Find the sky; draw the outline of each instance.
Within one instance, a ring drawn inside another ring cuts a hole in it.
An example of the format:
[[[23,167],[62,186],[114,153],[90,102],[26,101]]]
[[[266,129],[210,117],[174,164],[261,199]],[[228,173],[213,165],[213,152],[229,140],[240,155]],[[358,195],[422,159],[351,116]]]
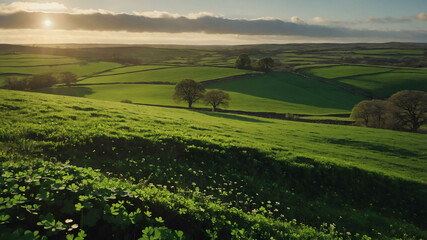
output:
[[[19,44],[64,43],[113,43],[136,44],[182,44],[215,45],[282,43],[336,42],[340,43],[355,42],[389,42],[393,41],[410,42],[427,42],[427,0],[291,0],[167,0],[74,0],[20,1],[0,0],[0,43]]]

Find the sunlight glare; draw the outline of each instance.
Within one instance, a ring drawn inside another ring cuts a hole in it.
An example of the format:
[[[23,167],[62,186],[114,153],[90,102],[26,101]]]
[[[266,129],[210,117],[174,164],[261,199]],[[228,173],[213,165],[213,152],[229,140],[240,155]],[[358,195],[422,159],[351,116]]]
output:
[[[47,20],[44,21],[44,26],[46,27],[50,27],[54,24],[53,23],[52,21],[47,19]]]

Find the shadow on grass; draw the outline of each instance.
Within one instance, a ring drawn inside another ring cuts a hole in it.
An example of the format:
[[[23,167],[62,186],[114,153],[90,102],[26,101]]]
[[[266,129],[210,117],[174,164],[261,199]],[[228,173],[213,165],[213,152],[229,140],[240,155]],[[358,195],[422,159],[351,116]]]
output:
[[[84,97],[93,93],[93,91],[91,88],[85,87],[54,87],[50,88],[46,88],[35,90],[37,92],[45,93],[49,94],[60,95],[71,96],[80,97]]]
[[[246,117],[229,114],[214,112],[196,111],[202,114],[208,115],[210,116],[223,118],[235,120],[245,121],[249,122],[264,123],[270,123],[269,121],[265,121],[257,119]]]
[[[398,156],[417,156],[417,153],[409,151],[408,150],[397,147],[384,145],[385,144],[377,144],[373,143],[356,141],[349,139],[348,139],[323,138],[326,142],[334,144],[350,146],[361,149],[366,149],[381,152],[392,154]]]

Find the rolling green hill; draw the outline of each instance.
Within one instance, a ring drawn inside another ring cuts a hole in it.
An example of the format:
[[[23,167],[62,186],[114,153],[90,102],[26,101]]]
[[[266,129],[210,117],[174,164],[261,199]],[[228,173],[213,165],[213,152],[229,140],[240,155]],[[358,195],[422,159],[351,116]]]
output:
[[[147,71],[135,72],[131,71],[127,74],[125,73],[118,75],[102,76],[98,77],[98,76],[86,79],[78,83],[85,84],[110,83],[137,82],[162,82],[175,83],[183,79],[192,79],[196,81],[203,81],[220,78],[230,77],[230,76],[246,74],[250,73],[254,73],[254,71],[220,67],[181,67],[177,68],[173,68],[159,69],[155,71]]]
[[[361,238],[356,232],[373,236],[400,237],[404,235],[426,237],[422,226],[426,212],[422,210],[426,194],[426,172],[425,135],[374,129],[283,121],[227,114],[149,107],[68,97],[0,90],[1,114],[0,143],[2,161],[25,160],[21,165],[6,161],[2,167],[12,174],[3,174],[1,184],[20,182],[15,176],[33,176],[32,169],[55,182],[36,188],[31,185],[21,191],[17,198],[23,197],[35,201],[30,192],[40,188],[40,195],[47,191],[59,201],[70,199],[70,203],[56,202],[53,206],[71,203],[71,212],[50,211],[49,200],[41,195],[41,209],[32,209],[48,220],[42,224],[49,226],[48,212],[57,220],[72,218],[92,237],[98,228],[114,225],[114,216],[127,219],[137,206],[150,213],[143,218],[155,216],[159,221],[141,220],[144,224],[140,228],[165,226],[172,231],[179,230],[190,236],[208,238],[207,230],[216,231],[220,238],[228,238],[242,228],[243,239],[251,236],[258,239],[285,239],[294,233],[305,239],[328,238],[325,234],[330,232],[329,224],[334,224],[337,234],[349,232],[356,238]],[[317,227],[326,222],[327,226],[315,230],[289,222],[292,218],[297,222]],[[78,191],[94,192],[93,198],[79,199]],[[104,214],[113,216],[100,221],[99,209],[108,209]],[[138,183],[159,188],[144,188],[133,194]],[[36,157],[53,163],[42,169],[38,168],[49,163],[32,161]],[[21,226],[36,230],[34,223],[23,222]],[[120,220],[120,224],[126,224],[123,229],[133,225],[131,220]],[[3,197],[12,196],[14,188],[8,188],[10,192],[3,192]],[[18,224],[20,220],[11,220],[2,216],[3,221]],[[77,188],[68,190],[68,181],[75,183]],[[90,175],[94,181],[80,182]],[[0,209],[10,215],[16,212]],[[111,197],[111,188],[118,192]],[[12,206],[21,206],[18,199]],[[80,219],[80,204],[84,210]],[[99,173],[93,173],[92,168],[99,169]],[[67,189],[61,190],[64,183]]]
[[[233,110],[264,112],[315,114],[349,113],[354,105],[363,99],[363,98],[335,87],[293,74],[281,73],[270,73],[272,74],[238,78],[222,82],[205,84],[207,89],[221,89],[229,93],[232,99],[228,109]],[[175,103],[172,98],[174,91],[174,85],[134,84],[113,84],[109,85],[96,85],[65,87],[60,87],[41,89],[37,91],[46,93],[73,96],[77,96],[104,100],[119,101],[128,99],[136,103],[176,106],[186,106],[186,103],[179,104]],[[200,102],[194,107],[205,107]],[[152,73],[163,70],[148,71]]]
[[[374,67],[370,66],[327,66],[323,67],[305,68],[298,70],[307,75],[315,77],[325,78],[333,82],[336,82],[366,91],[380,97],[388,97],[397,92],[403,90],[418,90],[427,91],[427,72],[425,69],[407,68]]]

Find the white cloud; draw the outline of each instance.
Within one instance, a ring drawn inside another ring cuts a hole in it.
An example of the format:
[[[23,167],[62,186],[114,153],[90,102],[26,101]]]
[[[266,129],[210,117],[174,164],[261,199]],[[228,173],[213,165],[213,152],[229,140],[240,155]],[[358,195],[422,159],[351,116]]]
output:
[[[358,21],[347,21],[337,20],[321,17],[315,17],[313,18],[314,22],[324,24],[328,24],[343,25],[347,25],[356,24],[360,22]]]
[[[184,17],[190,19],[196,19],[204,17],[220,17],[220,15],[216,15],[212,13],[208,12],[190,13],[185,15],[176,13],[171,13],[164,11],[154,11],[138,12],[134,11],[132,15],[141,16],[152,18],[177,18]]]
[[[291,19],[291,22],[298,24],[307,24],[305,21],[297,16],[293,16]]]
[[[53,2],[40,3],[36,2],[24,2],[16,1],[18,2],[13,2],[9,4],[0,4],[0,12],[7,13],[11,13],[20,11],[37,12],[64,12],[64,10],[67,10],[67,7],[61,3]]]
[[[415,17],[419,20],[422,21],[427,21],[427,13],[423,12],[419,14]]]

